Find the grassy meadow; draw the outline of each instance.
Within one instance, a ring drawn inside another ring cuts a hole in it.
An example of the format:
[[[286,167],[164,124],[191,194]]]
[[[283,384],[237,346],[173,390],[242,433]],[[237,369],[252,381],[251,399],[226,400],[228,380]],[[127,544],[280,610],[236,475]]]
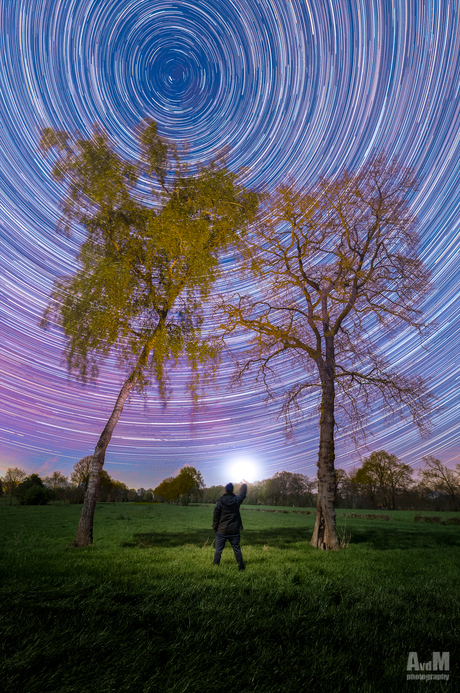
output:
[[[109,693],[140,692],[200,693],[227,690],[243,693],[297,693],[317,689],[325,693],[345,692],[460,691],[459,658],[460,570],[460,527],[414,523],[414,514],[451,516],[445,513],[389,512],[390,521],[343,517],[343,513],[369,514],[373,511],[337,511],[338,526],[349,545],[339,552],[319,552],[308,545],[315,514],[297,514],[292,507],[264,513],[243,505],[242,549],[247,571],[239,572],[228,543],[219,567],[213,565],[212,507],[99,503],[92,547],[70,548],[82,506],[0,506],[1,609],[0,614],[1,657],[0,690],[17,693]],[[431,661],[432,651],[450,651],[449,681],[406,681],[408,654],[416,651],[421,662]]]

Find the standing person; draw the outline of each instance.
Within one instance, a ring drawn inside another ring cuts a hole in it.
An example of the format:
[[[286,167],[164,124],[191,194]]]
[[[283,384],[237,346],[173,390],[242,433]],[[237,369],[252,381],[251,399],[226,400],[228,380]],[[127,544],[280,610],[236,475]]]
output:
[[[214,559],[214,564],[219,565],[223,549],[228,539],[233,549],[236,560],[238,564],[239,570],[244,570],[245,567],[240,546],[240,532],[243,528],[240,512],[240,506],[247,494],[247,484],[242,484],[238,497],[233,492],[233,483],[228,483],[225,488],[226,493],[217,500],[214,511],[213,518],[213,528],[215,532],[216,548]]]

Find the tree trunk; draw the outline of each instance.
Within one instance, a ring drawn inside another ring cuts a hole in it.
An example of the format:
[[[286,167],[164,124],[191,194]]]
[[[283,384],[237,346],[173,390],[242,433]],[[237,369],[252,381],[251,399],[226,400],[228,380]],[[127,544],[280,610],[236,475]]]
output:
[[[135,379],[132,376],[125,381],[122,387],[111,415],[97,443],[93,457],[92,468],[87,487],[75,541],[72,546],[86,546],[93,543],[93,526],[94,514],[99,493],[100,479],[100,473],[103,467],[105,459],[105,453],[112,436],[115,427],[119,419],[126,401],[135,383]]]
[[[111,415],[104,429],[96,446],[92,463],[92,468],[86,491],[82,510],[75,540],[72,546],[86,546],[93,543],[93,526],[94,514],[99,491],[100,475],[105,459],[105,453],[112,436],[115,427],[121,415],[125,403],[138,378],[146,364],[150,353],[154,346],[157,334],[162,330],[166,316],[166,312],[156,327],[153,335],[144,345],[136,365],[128,379],[124,382]]]
[[[316,521],[311,541],[312,546],[325,550],[339,550],[340,544],[337,535],[335,509],[336,484],[334,462],[335,458],[334,443],[334,404],[335,390],[334,375],[330,368],[321,368],[322,393],[320,427],[320,438],[318,464],[318,492]]]
[[[396,491],[396,487],[394,486],[392,486],[392,504],[391,509],[394,510],[395,510],[395,503]]]

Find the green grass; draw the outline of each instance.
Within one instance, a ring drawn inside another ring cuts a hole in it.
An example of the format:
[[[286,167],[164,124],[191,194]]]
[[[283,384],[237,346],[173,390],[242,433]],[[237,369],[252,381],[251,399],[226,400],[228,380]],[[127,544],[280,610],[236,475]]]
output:
[[[314,514],[248,512],[243,505],[242,548],[247,570],[239,573],[230,547],[225,549],[220,567],[213,566],[212,507],[122,504],[102,504],[97,507],[93,546],[79,550],[66,545],[73,540],[81,506],[0,507],[0,549],[2,576],[0,624],[2,661],[0,690],[27,693],[85,693],[152,692],[191,693],[233,690],[245,693],[298,693],[316,688],[326,693],[345,692],[458,691],[460,527],[415,523],[412,518],[420,512],[390,512],[390,521],[342,517],[342,510],[338,510],[338,527],[352,536],[348,548],[338,552],[319,552],[308,545],[314,522]],[[422,662],[430,660],[433,651],[450,651],[450,681],[406,681],[408,653],[416,650]],[[449,517],[450,513],[426,513]]]

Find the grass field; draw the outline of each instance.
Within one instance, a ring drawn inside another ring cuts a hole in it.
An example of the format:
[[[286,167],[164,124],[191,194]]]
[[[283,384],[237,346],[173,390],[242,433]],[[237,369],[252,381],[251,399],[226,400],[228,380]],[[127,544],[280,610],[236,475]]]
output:
[[[338,552],[319,552],[308,545],[314,522],[314,514],[254,512],[243,506],[242,548],[247,571],[239,573],[230,547],[225,549],[220,567],[213,566],[212,507],[122,504],[99,504],[96,512],[94,545],[81,550],[66,546],[74,537],[81,506],[0,507],[0,549],[2,580],[0,617],[2,662],[0,690],[24,693],[214,692],[225,690],[246,693],[353,692],[460,691],[459,656],[459,611],[460,527],[414,523],[415,514],[450,515],[441,513],[389,512],[390,521],[346,517],[346,534],[351,536],[349,547]],[[427,662],[435,652],[450,652],[449,681],[407,681],[408,653],[417,651],[420,662]],[[338,524],[343,532],[345,519],[338,510]]]

